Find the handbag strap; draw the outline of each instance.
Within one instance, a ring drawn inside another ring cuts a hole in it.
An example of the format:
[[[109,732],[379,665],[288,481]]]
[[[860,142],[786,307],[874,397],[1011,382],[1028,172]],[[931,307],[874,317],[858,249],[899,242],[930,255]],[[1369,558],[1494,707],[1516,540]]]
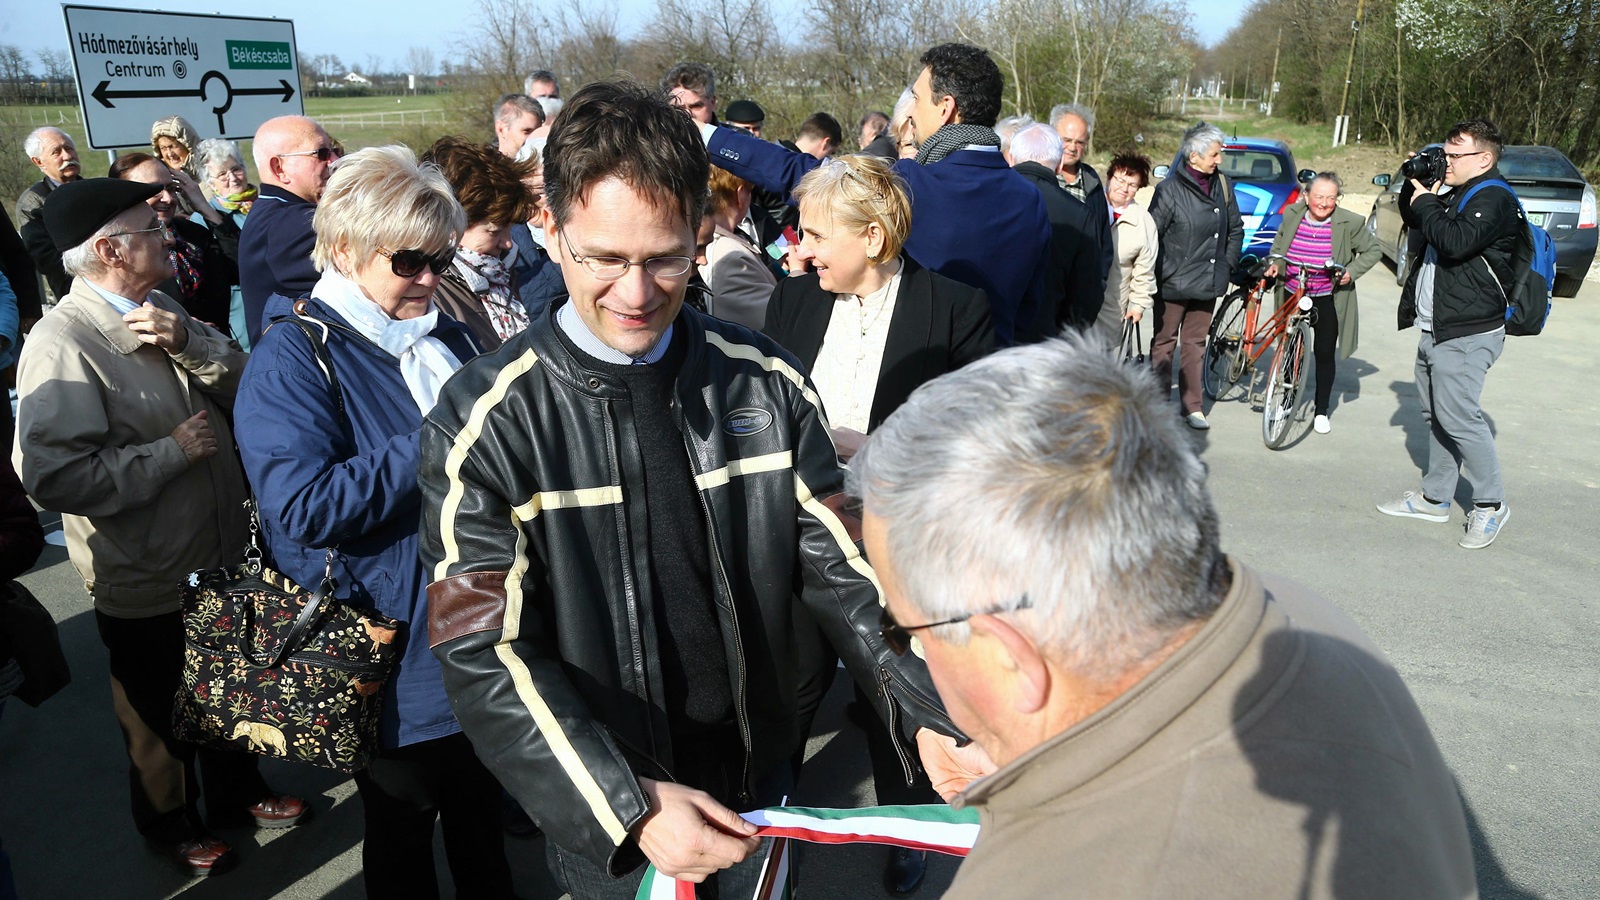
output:
[[[1122,359],[1127,360],[1137,356],[1142,345],[1142,340],[1139,320],[1131,319],[1125,319],[1123,329],[1121,345]]]
[[[254,607],[254,603],[246,603],[241,613],[244,639],[243,655],[251,666],[262,669],[279,667],[295,647],[299,646],[338,586],[331,574],[335,551],[329,549],[327,553],[327,565],[322,580],[302,609],[287,635],[270,660],[263,661],[252,655],[249,639],[252,629],[250,614]]]

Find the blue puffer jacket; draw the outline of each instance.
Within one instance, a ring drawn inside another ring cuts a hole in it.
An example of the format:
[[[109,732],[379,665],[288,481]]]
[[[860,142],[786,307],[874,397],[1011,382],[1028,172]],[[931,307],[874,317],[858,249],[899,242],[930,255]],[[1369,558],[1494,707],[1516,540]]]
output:
[[[416,478],[422,417],[403,380],[398,360],[361,336],[331,328],[327,346],[341,386],[348,425],[342,423],[329,382],[318,367],[305,334],[293,326],[279,325],[263,333],[240,382],[235,410],[235,434],[248,479],[260,507],[269,553],[277,569],[304,587],[315,587],[324,572],[326,548],[337,547],[338,596],[410,624],[400,665],[386,687],[382,731],[383,746],[390,748],[446,736],[460,730],[445,694],[438,662],[429,649],[424,575],[417,555],[421,497]],[[443,316],[434,332],[462,362],[477,354],[466,328]],[[292,314],[291,300],[275,294],[266,305],[266,320]],[[314,299],[307,314],[343,326],[345,320]]]

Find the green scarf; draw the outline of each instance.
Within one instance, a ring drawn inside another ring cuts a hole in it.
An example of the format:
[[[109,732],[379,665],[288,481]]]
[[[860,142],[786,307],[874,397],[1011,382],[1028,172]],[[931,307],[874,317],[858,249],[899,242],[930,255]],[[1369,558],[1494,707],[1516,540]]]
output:
[[[255,186],[247,186],[242,190],[229,196],[215,195],[215,201],[222,210],[231,213],[241,213],[248,214],[250,207],[257,198],[259,192]]]

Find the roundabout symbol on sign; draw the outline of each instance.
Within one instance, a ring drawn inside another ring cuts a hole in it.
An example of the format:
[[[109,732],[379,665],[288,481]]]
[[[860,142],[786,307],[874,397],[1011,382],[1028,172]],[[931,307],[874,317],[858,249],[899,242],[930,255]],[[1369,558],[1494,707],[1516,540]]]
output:
[[[207,86],[213,81],[220,81],[223,93],[220,105],[213,106],[211,112],[217,116],[218,130],[223,133],[227,132],[223,117],[232,106],[234,98],[240,96],[270,96],[281,95],[281,102],[288,103],[294,95],[294,89],[285,79],[280,79],[277,87],[234,88],[225,76],[219,71],[211,70],[201,76],[199,88],[174,90],[129,90],[115,91],[109,89],[110,80],[102,80],[90,96],[107,108],[115,108],[113,99],[197,97],[203,100],[207,99]],[[175,62],[174,71],[180,77],[184,77],[186,69],[181,62]]]

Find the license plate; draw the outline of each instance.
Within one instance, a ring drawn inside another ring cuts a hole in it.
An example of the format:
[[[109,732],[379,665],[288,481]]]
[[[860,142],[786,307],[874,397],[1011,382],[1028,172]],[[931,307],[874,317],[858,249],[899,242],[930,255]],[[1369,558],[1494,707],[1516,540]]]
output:
[[[1544,212],[1530,212],[1527,215],[1531,224],[1543,227],[1547,220],[1549,214]]]

